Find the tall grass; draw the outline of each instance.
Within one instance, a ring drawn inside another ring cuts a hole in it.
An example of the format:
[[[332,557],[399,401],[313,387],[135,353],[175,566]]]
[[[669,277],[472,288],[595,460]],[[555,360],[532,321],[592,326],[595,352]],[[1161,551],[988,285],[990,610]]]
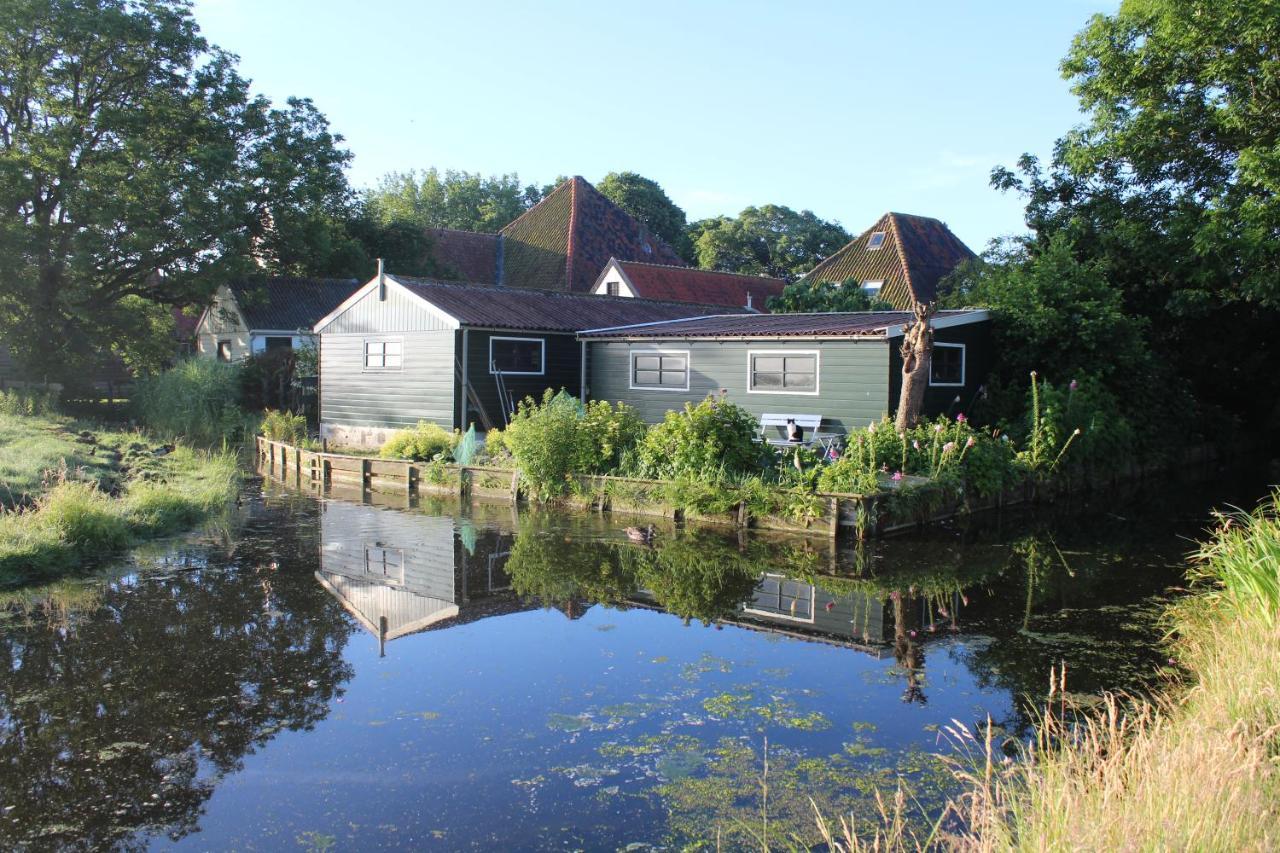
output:
[[[948,731],[967,757],[954,767],[966,791],[951,803],[937,826],[923,838],[904,825],[901,808],[881,807],[883,826],[864,833],[845,822],[835,830],[819,815],[818,824],[831,850],[911,850],[941,848],[961,850],[1206,850],[1259,851],[1280,849],[1280,555],[1280,491],[1255,513],[1226,515],[1193,559],[1190,577],[1208,587],[1172,606],[1168,617],[1177,637],[1173,650],[1189,676],[1155,700],[1108,695],[1099,711],[1077,714],[1065,698],[1065,671],[1052,676],[1034,740],[1023,746],[1020,760],[1009,759],[989,731],[984,738],[957,722]],[[939,826],[961,827],[939,833]]]
[[[242,366],[208,359],[191,358],[166,371],[138,381],[134,397],[137,416],[151,430],[170,439],[182,438],[192,443],[210,447],[220,445],[252,432],[251,421],[240,408]]]

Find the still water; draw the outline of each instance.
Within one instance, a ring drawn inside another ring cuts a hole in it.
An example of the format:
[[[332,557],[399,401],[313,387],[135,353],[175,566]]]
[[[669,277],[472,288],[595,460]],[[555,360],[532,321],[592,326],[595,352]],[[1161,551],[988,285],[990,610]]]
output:
[[[1142,690],[1170,674],[1157,617],[1212,506],[1254,503],[1261,491],[1249,483],[1228,481],[1192,486],[1176,484],[1050,516],[981,517],[947,530],[872,545],[659,528],[652,544],[631,542],[620,518],[557,515],[498,507],[390,507],[255,488],[232,522],[200,536],[149,547],[108,575],[8,594],[0,611],[0,846],[8,848],[379,849],[384,848],[617,849],[719,844],[724,849],[814,841],[811,796],[826,813],[872,814],[874,793],[906,785],[919,809],[935,814],[952,788],[938,755],[954,752],[944,730],[954,719],[976,728],[989,717],[1008,736],[1024,735],[1053,665],[1066,662],[1070,688],[1085,705],[1101,690]]]

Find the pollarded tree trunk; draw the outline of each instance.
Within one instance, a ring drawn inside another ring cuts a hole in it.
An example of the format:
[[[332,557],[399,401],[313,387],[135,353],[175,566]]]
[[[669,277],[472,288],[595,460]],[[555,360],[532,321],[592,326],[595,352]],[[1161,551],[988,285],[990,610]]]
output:
[[[913,305],[914,319],[904,333],[901,351],[902,361],[902,382],[895,427],[901,432],[915,426],[920,416],[928,383],[933,342],[931,319],[935,311],[934,303],[917,304]]]

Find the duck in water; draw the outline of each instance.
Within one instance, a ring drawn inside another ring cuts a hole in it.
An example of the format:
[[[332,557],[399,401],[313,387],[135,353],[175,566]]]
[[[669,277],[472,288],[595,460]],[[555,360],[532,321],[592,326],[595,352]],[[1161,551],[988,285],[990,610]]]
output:
[[[629,527],[625,528],[625,532],[628,538],[633,541],[645,544],[651,544],[655,534],[655,527],[651,524],[643,528],[637,527]]]

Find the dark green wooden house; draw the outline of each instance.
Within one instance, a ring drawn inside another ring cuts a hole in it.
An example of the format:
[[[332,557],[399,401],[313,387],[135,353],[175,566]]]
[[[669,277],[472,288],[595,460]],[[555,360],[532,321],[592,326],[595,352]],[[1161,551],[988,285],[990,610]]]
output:
[[[322,436],[337,445],[379,446],[395,431],[428,420],[447,428],[502,426],[511,401],[541,396],[545,389],[564,389],[578,397],[582,395],[585,344],[576,340],[578,330],[645,323],[724,312],[724,308],[684,303],[437,281],[384,274],[367,282],[314,327],[320,342],[320,419]]]
[[[722,315],[591,330],[577,336],[587,347],[588,397],[633,405],[647,422],[657,422],[669,411],[720,393],[755,414],[821,415],[821,432],[843,434],[895,412],[900,387],[901,363],[899,352],[904,325],[912,319],[909,311],[807,314]],[[981,310],[940,311],[934,318],[935,348],[925,406],[927,414],[964,412],[979,394],[992,358],[989,313]]]

